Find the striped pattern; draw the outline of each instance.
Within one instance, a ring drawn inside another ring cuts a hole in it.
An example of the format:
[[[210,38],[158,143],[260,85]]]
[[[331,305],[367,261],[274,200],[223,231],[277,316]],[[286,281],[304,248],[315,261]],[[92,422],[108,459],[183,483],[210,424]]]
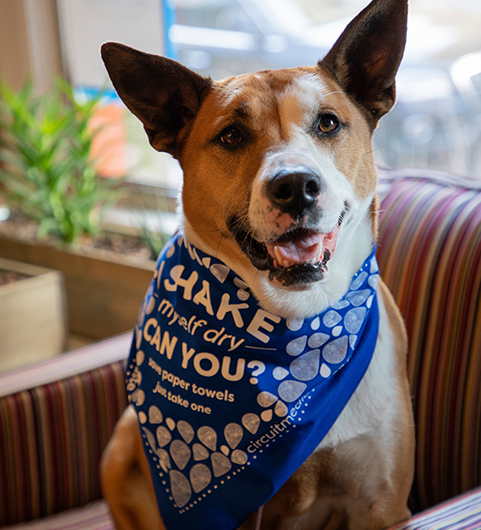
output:
[[[392,528],[391,530],[479,530],[481,527],[481,490],[477,490],[455,498],[421,514],[412,518],[408,521]]]
[[[424,173],[408,175],[398,172],[382,172],[379,190],[382,198],[379,232],[378,259],[382,275],[392,292],[404,316],[410,342],[408,368],[414,402],[417,437],[416,474],[412,497],[412,509],[416,512],[481,484],[481,376],[481,184]]]
[[[477,490],[458,497],[414,517],[408,521],[395,526],[390,530],[479,530],[481,526],[481,490]],[[19,525],[4,527],[4,530],[114,530],[114,526],[105,502],[97,501],[79,509],[74,509],[67,512],[36,521]]]
[[[47,518],[18,525],[3,527],[2,530],[99,530],[114,530],[114,526],[106,503],[102,501],[95,501],[81,508],[73,509],[63,513],[54,515]]]
[[[57,359],[67,372],[65,379],[57,369],[53,370],[56,380],[45,383],[50,377],[47,368],[52,366],[50,361],[35,365],[39,372],[29,386],[22,383],[20,391],[0,396],[0,526],[38,518],[83,505],[100,497],[99,474],[98,466],[102,452],[110,437],[116,422],[127,404],[124,386],[124,360],[128,352],[129,337],[125,336],[81,349],[74,353],[63,355]],[[0,377],[0,389],[3,379],[18,378],[20,370]],[[85,356],[92,356],[94,367],[86,371]],[[98,367],[100,354],[105,354],[110,363]]]

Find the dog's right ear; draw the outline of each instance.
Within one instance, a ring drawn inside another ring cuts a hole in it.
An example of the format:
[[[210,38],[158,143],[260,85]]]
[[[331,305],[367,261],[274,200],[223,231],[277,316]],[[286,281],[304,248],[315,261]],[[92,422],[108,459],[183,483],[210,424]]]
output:
[[[319,64],[328,68],[343,89],[365,108],[369,111],[371,119],[375,122],[393,106],[395,99],[395,77],[403,55],[406,40],[407,22],[407,0],[374,0],[356,17],[350,23],[329,52]]]
[[[203,77],[173,60],[163,57],[139,51],[119,43],[107,42],[101,46],[101,55],[113,84],[119,96],[132,113],[138,117],[143,123],[151,144],[157,151],[165,151],[177,156],[183,139],[212,83],[211,79]]]

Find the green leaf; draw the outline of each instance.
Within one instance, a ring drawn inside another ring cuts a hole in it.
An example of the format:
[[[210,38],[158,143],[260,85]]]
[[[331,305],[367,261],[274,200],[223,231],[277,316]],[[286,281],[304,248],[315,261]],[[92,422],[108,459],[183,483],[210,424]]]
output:
[[[120,195],[111,183],[100,177],[95,171],[91,154],[92,140],[103,127],[91,130],[90,121],[100,103],[103,92],[87,101],[77,101],[72,86],[59,77],[51,90],[43,94],[35,94],[32,83],[28,81],[20,91],[16,92],[4,82],[0,80],[0,124],[3,130],[2,141],[0,145],[0,159],[6,164],[5,171],[0,171],[0,181],[6,189],[10,203],[21,206],[22,210],[39,224],[39,236],[54,235],[70,243],[82,235],[98,233],[100,215],[103,208],[116,202]]]

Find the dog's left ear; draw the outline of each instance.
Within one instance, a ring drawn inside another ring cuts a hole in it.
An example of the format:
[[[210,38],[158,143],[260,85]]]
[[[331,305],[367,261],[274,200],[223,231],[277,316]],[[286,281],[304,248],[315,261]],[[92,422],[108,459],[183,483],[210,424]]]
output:
[[[370,112],[375,124],[379,118],[391,109],[395,101],[395,77],[403,55],[406,41],[407,21],[407,0],[373,0],[347,27],[324,59],[319,64],[328,68],[345,91]]]

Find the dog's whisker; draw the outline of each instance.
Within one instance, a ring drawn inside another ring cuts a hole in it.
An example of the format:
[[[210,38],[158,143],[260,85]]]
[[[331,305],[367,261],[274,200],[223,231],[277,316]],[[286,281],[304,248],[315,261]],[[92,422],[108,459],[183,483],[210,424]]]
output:
[[[216,256],[215,256],[217,259],[220,253],[220,248],[225,238],[226,240],[226,236],[221,232],[221,237],[220,237],[216,252]]]
[[[386,145],[381,145],[383,146],[378,146],[369,151],[365,151],[367,152],[364,154],[370,155],[375,153],[376,152],[386,148],[388,146]]]
[[[196,232],[199,233],[205,234],[210,233],[220,233],[222,232],[221,229],[209,230],[202,230],[196,229]]]
[[[327,94],[324,94],[324,97],[326,97],[334,94],[343,93],[343,91],[339,90],[337,91],[333,91]]]

